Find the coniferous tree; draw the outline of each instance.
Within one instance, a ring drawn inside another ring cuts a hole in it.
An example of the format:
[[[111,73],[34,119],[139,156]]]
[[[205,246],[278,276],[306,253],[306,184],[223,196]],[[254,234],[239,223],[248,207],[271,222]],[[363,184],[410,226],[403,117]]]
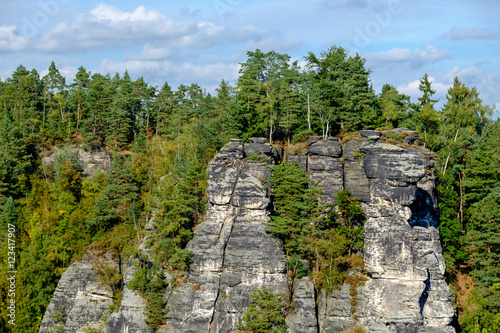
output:
[[[18,198],[22,196],[28,188],[28,179],[32,164],[31,157],[27,150],[27,146],[23,138],[22,131],[15,122],[12,121],[8,111],[3,111],[0,115],[0,204],[3,204],[6,198],[11,197]]]
[[[382,120],[383,124],[387,127],[393,128],[400,127],[399,125],[406,119],[409,117],[410,107],[410,97],[406,95],[399,93],[396,88],[386,83],[382,88],[382,92],[379,96],[381,106],[382,116]]]
[[[75,135],[78,135],[80,130],[82,119],[85,119],[87,117],[88,107],[87,93],[90,80],[90,75],[83,66],[80,66],[74,80],[74,83],[71,85],[72,89],[69,97],[71,105],[75,113]]]
[[[122,222],[132,221],[130,208],[134,202],[138,200],[138,188],[132,175],[127,169],[124,164],[124,160],[120,155],[115,155],[113,159],[113,164],[112,168],[107,176],[107,185],[100,197],[96,198],[94,207],[95,217],[89,219],[88,223],[91,229],[96,233],[109,230],[116,225]]]
[[[316,75],[315,83],[325,109],[326,133],[330,133],[330,125],[334,121],[340,124],[340,130],[350,131],[359,129],[363,127],[368,127],[376,117],[376,97],[369,85],[368,78],[369,72],[364,67],[365,60],[357,54],[353,57],[349,56],[346,50],[342,47],[332,46],[327,50],[322,52],[319,57],[310,52],[306,59],[309,68],[315,71]]]
[[[439,101],[431,98],[436,93],[431,87],[431,83],[427,74],[427,72],[420,81],[419,89],[422,93],[422,96],[418,98],[419,103],[418,106],[418,111],[415,116],[418,130],[424,133],[424,141],[426,145],[432,147],[435,141],[435,137],[438,132],[439,126],[439,119],[438,114],[434,107],[434,104]]]

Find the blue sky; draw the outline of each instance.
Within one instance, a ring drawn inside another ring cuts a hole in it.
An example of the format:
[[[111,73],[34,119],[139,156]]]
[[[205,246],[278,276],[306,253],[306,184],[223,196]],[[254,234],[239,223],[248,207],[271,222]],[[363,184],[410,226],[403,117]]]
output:
[[[196,82],[211,93],[223,78],[234,85],[238,75],[239,63],[246,61],[246,51],[258,49],[286,53],[304,65],[303,57],[310,51],[317,54],[332,45],[342,46],[352,53],[358,53],[366,59],[366,67],[372,71],[371,78],[377,93],[385,82],[393,85],[416,100],[419,96],[418,81],[426,72],[430,76],[440,105],[445,101],[446,92],[456,76],[467,85],[476,87],[485,103],[500,109],[500,2],[496,0],[348,0],[275,1],[252,0],[166,1],[93,1],[45,0],[35,1],[17,0],[0,4],[0,80],[6,80],[21,63],[29,69],[35,68],[44,76],[52,60],[71,83],[79,65],[94,73],[122,73],[127,69],[133,78],[144,77],[147,82],[161,87],[166,80],[172,87]]]

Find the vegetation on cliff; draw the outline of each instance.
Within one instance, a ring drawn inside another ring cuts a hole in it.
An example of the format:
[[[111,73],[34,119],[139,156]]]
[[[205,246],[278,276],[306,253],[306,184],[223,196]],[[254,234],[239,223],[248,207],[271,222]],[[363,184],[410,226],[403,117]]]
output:
[[[174,90],[166,83],[160,88],[151,86],[141,78],[133,80],[127,75],[92,74],[81,66],[72,83],[67,83],[53,62],[44,78],[35,70],[19,66],[10,78],[0,82],[0,260],[0,332],[11,332],[6,316],[8,243],[6,230],[9,224],[15,224],[17,332],[36,332],[61,275],[74,259],[90,246],[108,246],[119,253],[137,245],[142,239],[145,222],[154,214],[159,235],[152,241],[154,261],[165,270],[186,270],[190,255],[184,248],[205,211],[206,165],[218,149],[232,137],[264,136],[283,145],[298,142],[313,133],[326,136],[364,129],[406,127],[420,132],[420,144],[437,153],[437,168],[441,231],[448,269],[447,277],[456,291],[461,325],[465,331],[491,330],[500,325],[500,200],[500,123],[491,119],[492,109],[483,104],[476,89],[465,85],[456,78],[442,109],[436,110],[433,90],[428,75],[422,77],[417,104],[388,83],[377,96],[371,87],[364,59],[334,45],[320,54],[306,56],[307,67],[302,69],[285,54],[257,51],[249,52],[235,87],[222,80],[215,96],[205,92],[197,84],[183,85]],[[337,215],[324,217],[316,203],[317,191],[307,186],[307,180],[297,165],[281,164],[274,169],[275,214],[271,232],[282,238],[288,252],[324,263],[332,256],[343,257],[360,249],[362,229],[356,223],[357,207],[346,192],[339,202]],[[76,146],[92,151],[103,150],[113,154],[113,168],[96,173],[90,178],[84,177],[82,161],[69,149],[62,152],[53,165],[43,165],[42,160],[52,147]],[[151,294],[156,287],[137,281],[137,288]],[[328,284],[337,277],[328,275],[320,278]],[[343,245],[338,249],[332,249],[332,240]],[[472,284],[463,285],[464,277],[471,277]],[[317,271],[333,271],[332,265]],[[342,203],[353,205],[346,210]]]

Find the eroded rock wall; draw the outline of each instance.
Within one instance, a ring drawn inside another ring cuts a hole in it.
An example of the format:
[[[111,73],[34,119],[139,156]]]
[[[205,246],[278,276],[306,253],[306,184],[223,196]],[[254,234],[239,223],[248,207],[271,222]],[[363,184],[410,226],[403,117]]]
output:
[[[451,323],[454,315],[449,287],[443,279],[445,264],[440,243],[433,173],[434,158],[433,154],[409,145],[394,145],[380,140],[381,132],[368,131],[341,146],[334,137],[324,141],[314,138],[309,141],[308,150],[297,153],[308,156],[307,170],[312,184],[321,187],[324,193],[323,201],[327,203],[335,202],[334,197],[342,188],[348,189],[362,204],[367,216],[364,232],[364,250],[365,268],[368,273],[369,280],[354,293],[356,308],[351,307],[350,285],[346,284],[338,291],[327,294],[321,291],[318,297],[318,323],[320,332],[336,332],[361,327],[370,332],[454,332]],[[295,154],[287,157],[288,161],[298,160]],[[342,168],[338,167],[335,159],[340,159]],[[333,152],[342,151],[341,155]]]
[[[103,254],[89,253],[84,255],[82,259],[74,262],[63,274],[60,280],[45,314],[40,329],[40,333],[67,332],[86,332],[90,331],[116,333],[147,333],[152,331],[146,324],[144,315],[146,308],[146,303],[138,294],[128,289],[128,284],[133,277],[134,271],[134,266],[127,263],[122,264],[118,258],[108,253]],[[124,278],[124,286],[121,304],[118,312],[111,312],[114,304],[112,288],[103,280],[99,278],[98,269],[104,268],[123,272]]]
[[[209,176],[207,193],[209,202],[209,208],[205,220],[196,228],[194,237],[187,247],[193,253],[193,262],[186,276],[187,282],[172,292],[168,300],[167,326],[159,332],[233,332],[248,307],[251,293],[264,285],[274,292],[287,293],[286,259],[279,241],[267,233],[265,223],[269,222],[270,187],[268,182],[274,158],[279,155],[272,147],[257,140],[243,147],[241,140],[233,140],[222,149],[210,163],[208,168]],[[243,157],[251,155],[252,159]],[[259,161],[255,156],[261,156]]]
[[[356,289],[346,283],[336,292],[316,291],[309,278],[294,281],[292,300],[294,307],[287,318],[289,332],[341,332],[360,327],[369,332],[455,332],[450,323],[454,315],[449,288],[443,279],[445,266],[440,241],[433,174],[434,155],[409,145],[394,145],[381,140],[381,133],[367,130],[364,135],[342,144],[335,137],[324,140],[313,136],[302,151],[287,155],[287,162],[297,161],[309,176],[310,184],[321,187],[324,194],[322,203],[334,204],[338,192],[345,188],[361,201],[366,214],[364,256],[368,281]],[[186,282],[166,292],[167,323],[159,332],[194,332],[198,333],[233,332],[249,305],[251,293],[263,285],[275,292],[288,294],[286,258],[279,241],[265,232],[269,221],[270,197],[269,178],[273,164],[282,159],[282,152],[257,138],[244,146],[240,140],[231,140],[209,164],[207,193],[209,205],[205,221],[198,226],[188,248],[193,254],[193,261],[185,277]],[[112,304],[112,292],[100,283],[92,263],[92,256],[86,256],[80,261],[74,263],[63,275],[43,320],[40,332],[50,332],[56,329],[66,332],[81,332],[87,327],[110,332],[150,332],[143,317],[146,310],[145,300],[126,287],[133,277],[134,267],[107,257],[107,263],[123,270],[124,282],[123,298],[119,312],[111,313],[106,309]]]

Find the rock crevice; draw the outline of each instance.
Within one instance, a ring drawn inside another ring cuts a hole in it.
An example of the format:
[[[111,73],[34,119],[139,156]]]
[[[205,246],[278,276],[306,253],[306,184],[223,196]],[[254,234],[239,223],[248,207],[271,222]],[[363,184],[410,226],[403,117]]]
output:
[[[347,283],[334,293],[316,289],[308,278],[294,281],[292,298],[294,307],[286,318],[290,332],[340,332],[360,327],[367,332],[437,332],[450,333],[455,331],[451,325],[454,315],[449,287],[443,279],[445,267],[440,241],[433,171],[435,155],[407,144],[397,145],[385,142],[381,132],[364,130],[360,136],[342,144],[335,137],[325,140],[312,136],[302,150],[287,154],[287,162],[297,161],[308,175],[310,184],[323,189],[322,203],[334,205],[338,191],[348,189],[362,204],[367,218],[364,229],[364,258],[368,281],[356,289]],[[187,247],[193,253],[191,266],[185,276],[186,282],[168,291],[166,325],[157,332],[212,333],[234,332],[250,302],[250,295],[264,284],[272,292],[288,294],[287,259],[279,241],[266,232],[271,203],[269,179],[273,165],[282,159],[282,150],[265,143],[263,138],[251,138],[251,142],[245,145],[239,140],[232,139],[209,163],[207,192],[208,204],[206,219],[194,230],[194,237]],[[90,264],[91,257],[87,256],[69,268],[63,275],[43,320],[41,332],[47,332],[61,326],[65,332],[80,332],[87,324],[97,326],[102,324],[106,307],[112,304],[112,295],[97,284],[97,277]],[[149,332],[144,319],[145,301],[127,287],[133,276],[134,265],[123,266],[124,282],[123,300],[119,312],[110,315],[104,327],[104,332]],[[59,310],[63,315],[61,324],[54,320]],[[416,133],[410,133],[409,143],[415,138]],[[352,297],[356,297],[356,306],[352,307]]]

